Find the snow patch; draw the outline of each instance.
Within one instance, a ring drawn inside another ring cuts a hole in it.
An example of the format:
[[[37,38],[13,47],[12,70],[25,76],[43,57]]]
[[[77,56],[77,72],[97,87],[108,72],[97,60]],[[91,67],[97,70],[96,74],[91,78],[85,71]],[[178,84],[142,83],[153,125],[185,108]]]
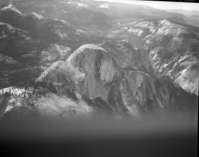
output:
[[[110,5],[108,4],[102,4],[104,5],[100,5],[99,8],[104,8],[109,9]]]
[[[87,7],[89,6],[81,3],[77,3],[78,6],[83,7]]]

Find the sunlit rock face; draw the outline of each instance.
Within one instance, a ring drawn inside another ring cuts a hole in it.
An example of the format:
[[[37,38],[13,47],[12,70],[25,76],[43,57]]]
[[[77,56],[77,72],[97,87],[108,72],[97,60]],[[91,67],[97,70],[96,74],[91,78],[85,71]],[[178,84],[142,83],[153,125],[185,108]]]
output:
[[[101,93],[105,92],[102,87],[109,86],[120,77],[122,71],[116,60],[109,55],[107,51],[96,45],[88,44],[89,45],[84,45],[79,48],[71,55],[68,58],[64,63],[64,61],[60,61],[56,62],[49,67],[37,80],[37,81],[41,81],[46,79],[46,81],[52,77],[56,77],[55,81],[56,80],[58,79],[57,75],[53,75],[53,71],[59,71],[63,73],[63,75],[69,75],[73,78],[72,80],[76,83],[78,90],[79,93],[93,99],[93,98],[100,97]]]
[[[105,106],[107,106],[111,109],[114,114],[129,114],[138,118],[140,118],[145,111],[151,112],[159,110],[163,110],[168,109],[172,107],[174,102],[173,98],[169,89],[167,86],[160,82],[154,77],[142,71],[137,70],[135,68],[131,70],[127,69],[122,69],[117,60],[108,52],[104,49],[96,45],[91,44],[87,44],[82,46],[70,55],[66,61],[60,61],[56,62],[49,67],[37,80],[39,82],[44,82],[48,84],[52,83],[58,92],[64,94],[75,93],[76,98],[85,98],[91,100],[95,100],[100,98],[103,102]]]
[[[191,93],[193,93],[197,95],[198,95],[198,89],[199,83],[198,85],[199,79],[198,81],[199,74],[199,70],[198,63],[194,64],[196,65],[189,66],[181,72],[175,81],[176,84],[180,86],[187,91]]]
[[[119,78],[121,71],[121,70],[116,60],[111,57],[106,50],[103,49],[98,46],[94,45],[84,45],[79,48],[67,59],[66,63],[72,68],[82,74],[81,75],[83,80],[78,82],[79,89],[79,93],[88,97],[92,99],[99,97],[106,101],[108,93],[112,84],[116,83],[116,82]]]
[[[18,115],[25,117],[29,114],[34,116],[41,115],[51,117],[72,117],[75,115],[93,115],[93,113],[101,114],[107,112],[112,115],[131,115],[132,117],[141,118],[146,114],[150,115],[154,113],[173,111],[179,106],[185,110],[196,110],[194,106],[198,100],[198,62],[198,50],[199,38],[197,33],[198,29],[176,23],[169,20],[163,19],[148,18],[137,21],[128,19],[133,15],[129,12],[130,16],[122,22],[117,16],[118,9],[113,9],[111,3],[108,9],[100,9],[98,3],[94,8],[94,1],[83,1],[79,2],[67,1],[58,2],[53,0],[48,2],[23,0],[20,11],[12,5],[3,6],[0,11],[0,119],[6,119],[10,116],[14,118]],[[110,9],[113,18],[109,18],[104,14],[109,12]],[[112,23],[114,18],[118,20],[118,25]],[[101,10],[106,10],[102,14],[97,12]],[[121,15],[124,20],[126,15]],[[20,5],[20,0],[16,4]],[[136,18],[140,19],[140,15]]]
[[[178,24],[165,19],[156,19],[144,21],[134,22],[126,24],[119,29],[113,30],[110,35],[111,37],[116,38],[122,39],[132,44],[135,49],[131,48],[132,54],[128,54],[128,51],[123,51],[125,55],[129,56],[125,59],[125,63],[129,63],[125,66],[133,66],[138,68],[147,69],[149,73],[159,79],[166,76],[169,76],[171,80],[175,85],[180,87],[188,92],[193,94],[198,95],[198,71],[199,67],[198,64],[199,60],[198,55],[198,51],[199,37],[197,33],[198,29]],[[139,58],[135,56],[139,51]],[[129,58],[132,58],[132,63],[129,62]],[[137,60],[139,60],[139,64],[135,64]],[[116,48],[119,46],[115,46]]]
[[[79,48],[70,55],[66,61],[60,60],[54,63],[48,68],[34,81],[30,84],[20,87],[13,87],[1,90],[0,93],[3,97],[7,93],[9,93],[8,99],[2,100],[6,105],[2,109],[2,114],[11,112],[15,108],[24,107],[28,109],[36,109],[36,112],[41,115],[51,117],[62,117],[73,115],[91,115],[101,112],[99,111],[108,112],[115,115],[129,115],[133,117],[140,118],[145,114],[163,112],[168,111],[173,108],[175,101],[168,86],[151,75],[146,72],[133,68],[122,68],[117,60],[106,50],[96,45],[90,44],[86,44]]]
[[[193,94],[198,95],[198,68],[199,70],[198,61],[198,51],[199,37],[197,33],[193,32],[193,30],[187,28],[176,24],[172,24],[171,22],[167,22],[167,25],[163,23],[162,24],[166,25],[163,33],[165,32],[164,36],[160,37],[158,35],[154,35],[148,38],[153,42],[149,47],[149,59],[151,63],[153,69],[157,78],[160,78],[165,76],[169,76],[177,86],[179,86],[188,92]]]
[[[96,45],[91,44],[87,44],[82,46],[75,51],[66,61],[60,61],[56,62],[50,66],[47,70],[43,72],[36,82],[45,82],[47,85],[52,83],[56,90],[57,91],[62,94],[68,94],[78,98],[84,98],[93,101],[100,98],[107,106],[110,102],[112,106],[108,106],[111,110],[117,106],[120,111],[122,104],[119,104],[119,101],[117,101],[119,93],[119,88],[120,80],[122,76],[122,70],[117,61],[117,60],[110,56],[108,52],[102,48]]]

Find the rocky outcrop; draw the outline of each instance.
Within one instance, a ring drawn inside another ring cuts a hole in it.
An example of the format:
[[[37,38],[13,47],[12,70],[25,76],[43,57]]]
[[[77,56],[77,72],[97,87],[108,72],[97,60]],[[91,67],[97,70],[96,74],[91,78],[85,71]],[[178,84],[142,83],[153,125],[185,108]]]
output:
[[[80,87],[78,92],[82,95],[84,95],[89,98],[93,99],[97,97],[101,97],[102,99],[106,101],[107,99],[107,95],[109,91],[112,84],[116,82],[119,78],[121,74],[121,70],[119,66],[117,61],[109,55],[107,51],[95,45],[84,45],[79,48],[67,59],[66,64],[73,69],[79,73],[77,77],[81,76],[83,81],[79,81],[78,86]]]
[[[77,99],[91,100],[94,104],[90,104],[95,106],[96,102],[100,100],[102,106],[98,105],[97,109],[105,107],[109,108],[112,113],[121,115],[125,114],[129,114],[139,118],[143,113],[155,111],[161,109],[169,109],[173,104],[173,98],[170,91],[168,87],[163,84],[153,77],[146,73],[135,69],[122,69],[117,60],[108,52],[104,49],[96,45],[91,44],[87,44],[82,46],[70,55],[66,61],[58,61],[51,65],[48,69],[44,71],[36,81],[38,83],[44,83],[49,86],[51,83],[57,93],[67,95]]]
[[[197,95],[198,95],[198,89],[199,83],[198,85],[199,79],[198,81],[199,72],[199,68],[198,63],[194,64],[191,64],[193,65],[189,66],[181,72],[177,78],[176,77],[175,83],[181,87],[185,90],[191,93],[193,93]]]
[[[184,89],[188,92],[198,95],[198,68],[199,70],[198,61],[198,53],[197,49],[199,41],[199,36],[190,29],[167,21],[165,25],[162,21],[162,25],[165,27],[163,34],[165,35],[160,38],[156,34],[148,39],[154,42],[149,46],[150,54],[150,60],[157,77],[160,78],[164,76],[169,76],[177,86],[179,86]]]
[[[135,69],[127,69],[125,72],[124,78],[120,88],[121,88],[122,93],[123,97],[123,101],[126,106],[137,106],[143,109],[143,112],[147,112],[152,113],[158,112],[160,110],[171,109],[174,104],[174,99],[171,93],[169,88],[162,82],[158,81],[155,77],[153,77],[146,73]]]
[[[128,51],[124,51],[125,55],[122,56],[128,55],[130,57],[127,57],[125,63],[130,63],[125,66],[132,66],[143,69],[147,69],[148,72],[153,75],[157,78],[161,78],[167,76],[171,78],[172,82],[189,92],[198,95],[198,58],[198,51],[197,51],[199,39],[196,28],[186,25],[185,26],[177,24],[168,20],[163,19],[161,20],[152,20],[137,22],[130,23],[123,26],[122,28],[115,31],[112,31],[110,35],[116,39],[124,40],[129,42],[135,47],[130,49],[134,52],[129,55]],[[132,63],[128,61],[132,56]],[[137,60],[139,60],[139,64],[135,64]]]
[[[8,120],[10,116],[21,115],[26,117],[27,114],[34,115],[32,111],[38,115],[43,116],[60,118],[77,115],[92,115],[106,113],[113,115],[120,115],[141,118],[145,115],[168,113],[184,108],[190,112],[195,109],[198,93],[198,43],[199,39],[196,28],[180,25],[165,19],[144,20],[123,24],[119,21],[120,25],[108,31],[95,31],[97,25],[102,26],[104,22],[97,21],[96,25],[92,26],[86,26],[81,29],[82,25],[77,29],[67,21],[47,18],[30,10],[30,14],[23,14],[12,5],[8,5],[0,8],[0,90],[0,118]],[[88,20],[84,24],[95,21],[103,14],[95,14],[91,17],[83,17],[93,12],[86,9],[73,10],[79,3],[72,3],[64,2],[69,6],[73,8],[68,8],[66,15],[71,15],[71,17],[78,17],[73,22],[78,20],[82,17],[79,23],[83,24],[84,18]],[[33,3],[22,1],[31,6]],[[47,3],[43,8],[50,7]],[[35,9],[41,7],[40,3]],[[69,13],[71,9],[74,13]],[[106,25],[103,29],[107,29]]]
[[[168,112],[175,107],[176,103],[169,86],[148,73],[139,70],[135,68],[122,68],[117,59],[104,49],[96,45],[88,44],[80,47],[70,55],[66,61],[58,61],[54,63],[42,73],[38,79],[30,84],[28,84],[19,88],[18,87],[5,89],[0,91],[1,95],[7,92],[11,94],[10,100],[7,106],[12,106],[17,107],[17,105],[36,108],[37,112],[42,115],[52,116],[71,115],[73,112],[85,115],[94,115],[99,112],[107,112],[116,115],[128,115],[133,117],[140,118],[147,114],[160,114],[163,112]],[[6,112],[9,109],[5,109]]]
[[[89,45],[84,45],[79,48],[65,61],[59,61],[55,63],[44,72],[37,80],[39,82],[43,81],[48,83],[52,83],[55,87],[60,93],[67,93],[67,91],[78,93],[82,97],[92,100],[99,98],[108,103],[108,97],[111,90],[113,86],[119,85],[119,81],[122,74],[122,70],[117,61],[117,60],[110,56],[108,52],[102,48],[96,45],[88,44]]]

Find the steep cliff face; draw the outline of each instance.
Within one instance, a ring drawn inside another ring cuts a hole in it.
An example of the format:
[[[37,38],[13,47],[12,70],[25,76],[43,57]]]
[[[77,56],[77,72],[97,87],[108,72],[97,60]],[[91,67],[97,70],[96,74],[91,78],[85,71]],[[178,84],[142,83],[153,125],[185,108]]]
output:
[[[18,96],[12,100],[12,106],[18,107],[16,105],[30,107],[30,103],[41,115],[59,115],[67,110],[61,107],[66,107],[68,112],[74,109],[76,113],[83,113],[91,115],[101,112],[108,112],[115,115],[129,115],[137,118],[141,118],[145,114],[151,113],[150,114],[168,111],[174,106],[174,100],[169,88],[154,77],[146,73],[135,68],[131,69],[123,69],[117,60],[106,50],[96,45],[88,44],[80,47],[70,55],[66,61],[57,61],[44,71],[36,81],[31,84],[17,88],[18,87],[1,90],[1,94],[9,93],[12,95],[18,93]],[[6,106],[10,106],[9,102]],[[9,109],[5,109],[6,112]]]
[[[124,104],[128,106],[135,105],[143,109],[143,113],[144,112],[154,113],[162,110],[166,111],[167,109],[170,110],[174,105],[174,99],[171,93],[169,88],[162,82],[159,81],[155,78],[144,72],[135,69],[133,70],[127,70],[126,69],[124,77],[125,76],[120,88],[122,92]]]
[[[143,70],[143,67],[148,70],[148,72],[158,78],[161,78],[165,76],[169,76],[171,78],[172,82],[189,92],[198,95],[198,46],[199,38],[198,33],[198,29],[191,26],[185,25],[185,26],[177,24],[168,20],[163,19],[161,20],[152,20],[136,22],[131,23],[123,25],[116,29],[112,30],[110,36],[114,38],[127,41],[132,44],[135,49],[131,48],[133,54],[128,55],[128,50],[123,52],[131,58],[132,58],[132,63],[128,62],[127,58],[125,62],[130,64],[126,66],[134,66]],[[135,64],[137,60],[140,60],[139,64]],[[140,55],[136,55],[138,51]]]
[[[60,93],[67,93],[69,90],[72,94],[74,92],[80,96],[86,99],[94,100],[99,98],[105,102],[108,103],[111,90],[114,87],[119,86],[120,81],[122,74],[122,70],[118,63],[118,61],[112,57],[110,55],[107,51],[100,47],[96,45],[91,44],[87,44],[82,46],[75,51],[65,62],[61,61],[55,63],[44,72],[36,81],[42,82],[43,81],[48,83],[52,83],[55,87]],[[119,102],[113,101],[116,103],[112,105],[114,105]],[[114,94],[113,97],[117,97]]]
[[[183,27],[166,20],[161,22],[160,22],[164,27],[164,31],[159,32],[165,36],[158,38],[158,35],[151,36],[148,40],[154,41],[153,42],[149,49],[150,50],[150,60],[157,77],[169,76],[173,81],[176,85],[181,87],[185,90],[198,96],[198,68],[199,70],[198,61],[198,50],[199,37],[197,33],[193,32],[193,30],[189,28]]]
[[[104,12],[111,15],[115,12],[111,6],[109,11],[103,11],[103,14],[97,14],[95,10],[102,10],[99,3],[86,1],[83,3],[69,1],[65,2],[60,1],[55,4],[53,0],[44,6],[42,1],[32,2],[20,0],[15,4],[26,4],[30,7],[29,14],[24,14],[12,5],[5,5],[0,10],[0,103],[0,119],[4,119],[8,120],[10,116],[21,115],[26,117],[27,114],[38,116],[43,116],[60,118],[77,115],[102,115],[106,113],[113,115],[129,115],[133,117],[140,118],[147,114],[151,115],[158,114],[169,113],[182,110],[190,112],[196,110],[198,99],[198,77],[199,73],[198,60],[198,46],[199,42],[198,29],[187,25],[179,24],[163,19],[142,20],[136,21],[132,20],[121,23],[118,16],[118,25],[114,25],[114,28],[108,29],[109,26],[113,27],[111,21],[100,21],[91,26],[99,17],[104,17]],[[64,20],[53,19],[59,15],[49,14],[47,10],[53,6],[52,12],[58,13],[57,8],[64,9],[64,7],[69,7],[65,14],[72,21],[79,21],[80,26],[76,27]],[[95,30],[105,22],[104,31]],[[83,16],[93,13],[92,17],[85,17]],[[51,19],[42,15],[48,14]],[[39,9],[37,13],[31,11]],[[85,23],[83,25],[83,19],[87,19]],[[91,4],[94,8],[88,8]],[[25,6],[21,9],[28,9]],[[56,7],[60,4],[64,6]],[[119,7],[116,4],[112,6]],[[73,16],[77,18],[72,20]],[[82,17],[81,21],[78,17]]]
[[[107,99],[107,95],[113,83],[117,83],[116,82],[119,78],[121,74],[121,69],[118,64],[116,60],[109,55],[107,51],[98,46],[94,45],[84,45],[79,48],[67,59],[66,63],[72,68],[79,73],[81,73],[80,76],[82,76],[83,81],[78,82],[79,89],[79,93],[88,97],[89,98],[93,99],[97,97],[101,97],[102,99],[106,101]]]

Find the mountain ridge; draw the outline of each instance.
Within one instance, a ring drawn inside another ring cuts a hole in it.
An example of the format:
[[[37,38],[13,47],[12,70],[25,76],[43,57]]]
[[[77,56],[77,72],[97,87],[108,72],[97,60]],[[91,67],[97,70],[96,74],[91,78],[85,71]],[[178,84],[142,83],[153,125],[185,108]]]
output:
[[[183,24],[176,23],[166,18],[162,18],[144,19],[136,21],[132,17],[131,22],[117,21],[119,25],[114,25],[115,21],[107,27],[100,30],[96,29],[101,25],[96,24],[94,27],[90,27],[90,21],[85,25],[78,27],[62,19],[52,19],[36,13],[22,13],[11,4],[0,9],[0,36],[1,34],[0,43],[1,47],[0,56],[0,63],[1,67],[0,76],[0,80],[5,80],[0,85],[0,97],[1,119],[10,113],[19,115],[18,109],[23,108],[24,112],[35,111],[38,115],[50,117],[53,116],[61,118],[82,115],[89,116],[109,114],[123,116],[128,116],[139,119],[146,115],[179,112],[193,112],[197,109],[198,95],[198,50],[199,36],[197,32],[198,27],[192,28],[182,22]],[[53,0],[47,4],[55,5]],[[33,1],[40,6],[42,2]],[[98,17],[99,13],[90,11]],[[105,14],[103,11],[103,16],[109,16],[112,14]],[[192,104],[188,106],[190,99]],[[98,6],[98,2],[94,5]],[[71,5],[67,3],[66,6]]]

